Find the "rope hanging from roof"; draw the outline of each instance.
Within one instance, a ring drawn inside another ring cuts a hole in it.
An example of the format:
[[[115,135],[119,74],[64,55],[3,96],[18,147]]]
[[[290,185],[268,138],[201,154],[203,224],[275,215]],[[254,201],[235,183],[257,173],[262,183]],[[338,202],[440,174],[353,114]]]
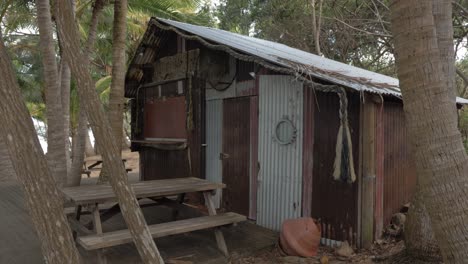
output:
[[[153,18],[150,23],[161,29],[172,31],[186,39],[195,40],[201,43],[205,46],[211,49],[225,52],[239,60],[256,63],[270,70],[294,76],[298,80],[311,87],[314,91],[327,92],[334,92],[339,96],[340,104],[339,114],[340,122],[340,126],[338,131],[336,147],[336,155],[334,163],[333,179],[351,183],[355,182],[356,178],[354,167],[354,161],[352,151],[352,145],[351,136],[349,128],[347,107],[348,103],[346,92],[343,87],[336,85],[326,85],[314,82],[309,74],[310,70],[318,70],[312,67],[292,62],[288,63],[296,69],[287,68],[282,66],[278,66],[268,62],[258,57],[242,54],[224,45],[213,44],[198,36],[187,34],[172,26],[167,26],[160,23]]]
[[[338,131],[336,147],[336,156],[334,162],[334,169],[333,176],[335,180],[340,180],[344,182],[351,183],[355,182],[356,178],[354,167],[354,162],[352,150],[352,144],[351,137],[348,120],[348,113],[347,108],[348,102],[345,90],[341,87],[341,92],[337,93],[340,99],[340,106],[339,113],[340,121],[340,126]]]

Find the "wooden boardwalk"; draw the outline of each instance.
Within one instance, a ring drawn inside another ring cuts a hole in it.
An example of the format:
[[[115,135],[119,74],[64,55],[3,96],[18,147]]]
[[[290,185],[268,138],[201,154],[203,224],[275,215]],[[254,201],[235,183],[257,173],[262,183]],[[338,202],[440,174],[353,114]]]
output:
[[[43,263],[39,244],[29,219],[28,213],[24,206],[22,190],[17,182],[1,182],[0,187],[0,233],[0,263],[19,264],[28,264]],[[155,239],[163,257],[167,262],[179,260],[188,263],[227,263],[228,261],[218,249],[212,230],[203,230],[190,233]],[[248,222],[244,222],[235,227],[224,228],[223,231],[227,245],[231,253],[244,255],[275,244],[277,240],[277,234]],[[138,254],[133,244],[127,244],[106,249],[105,253],[110,263],[140,263]],[[172,216],[172,209],[164,207],[148,207],[142,209],[149,224],[168,222]],[[120,214],[108,220],[103,227],[106,232],[125,229],[126,226]],[[199,216],[199,211],[187,206],[179,215],[181,219]],[[96,254],[81,250],[86,263],[96,263]]]

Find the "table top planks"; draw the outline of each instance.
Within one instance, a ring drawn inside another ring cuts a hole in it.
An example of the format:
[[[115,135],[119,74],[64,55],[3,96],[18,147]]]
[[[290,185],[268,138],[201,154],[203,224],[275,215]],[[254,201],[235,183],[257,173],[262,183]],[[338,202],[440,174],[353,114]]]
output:
[[[131,184],[137,198],[155,197],[159,197],[175,195],[183,193],[206,191],[221,189],[226,187],[226,184],[212,182],[202,179],[191,177],[186,178],[181,178],[146,181],[142,181]],[[66,187],[61,189],[67,200],[77,205],[91,204],[109,202],[114,202],[117,200],[112,188],[109,184],[103,184],[99,185],[85,185],[74,187]]]

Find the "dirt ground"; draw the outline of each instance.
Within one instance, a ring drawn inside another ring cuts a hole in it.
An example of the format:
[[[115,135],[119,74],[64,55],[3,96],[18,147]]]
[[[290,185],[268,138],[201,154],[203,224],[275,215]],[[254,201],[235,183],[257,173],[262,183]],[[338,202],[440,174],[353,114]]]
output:
[[[259,249],[245,251],[245,249],[232,252],[231,256],[227,260],[214,263],[220,263],[225,262],[231,264],[265,264],[269,263],[292,264],[310,264],[321,263],[325,264],[358,263],[382,263],[386,264],[395,263],[405,263],[412,264],[427,263],[427,261],[420,261],[410,258],[404,254],[404,243],[401,238],[387,237],[374,243],[371,249],[365,250],[355,250],[351,255],[345,256],[339,255],[336,248],[321,246],[316,257],[304,258],[291,256],[287,256],[281,249],[277,243],[273,245]],[[132,152],[129,150],[122,151],[122,156],[126,160],[126,168],[131,170],[131,175],[135,176],[139,174],[139,156],[138,152]],[[182,264],[201,263],[207,260],[199,262],[191,257],[180,257],[168,258],[166,263],[173,264]],[[88,157],[85,160],[88,167],[97,160],[101,159],[100,155],[96,156]],[[91,172],[91,178],[99,176],[101,165]],[[136,176],[132,180],[138,180]],[[89,179],[86,181],[93,181],[94,179]],[[88,177],[83,174],[83,178]],[[236,245],[239,241],[234,242]]]
[[[252,254],[242,256],[235,253],[231,255],[230,264],[265,264],[269,263],[290,264],[334,264],[355,263],[368,264],[372,263],[391,264],[438,264],[444,262],[438,261],[432,261],[416,259],[406,254],[403,240],[388,237],[373,243],[372,249],[356,251],[349,256],[342,256],[337,253],[337,248],[320,246],[317,256],[307,258],[288,256],[282,251],[278,244],[274,246],[256,252]]]

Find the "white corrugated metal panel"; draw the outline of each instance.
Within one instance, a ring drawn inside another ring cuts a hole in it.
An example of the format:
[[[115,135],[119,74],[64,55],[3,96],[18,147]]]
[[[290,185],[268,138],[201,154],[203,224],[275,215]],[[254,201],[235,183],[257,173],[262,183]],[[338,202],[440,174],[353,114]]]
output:
[[[290,76],[260,76],[259,99],[259,160],[260,168],[258,182],[257,224],[272,229],[279,230],[283,221],[290,218],[296,218],[301,216],[302,181],[303,116],[303,87],[301,82],[294,81]],[[279,137],[291,134],[282,126],[277,127],[278,122],[285,119],[289,119],[296,128],[296,139],[290,144],[280,144],[274,135],[279,133]]]
[[[222,151],[222,139],[223,109],[223,105],[222,100],[211,100],[206,102],[206,179],[210,181],[217,182],[222,182],[222,163],[219,156]],[[216,193],[215,198],[215,205],[218,209],[220,205],[221,194],[222,192],[220,188]]]

